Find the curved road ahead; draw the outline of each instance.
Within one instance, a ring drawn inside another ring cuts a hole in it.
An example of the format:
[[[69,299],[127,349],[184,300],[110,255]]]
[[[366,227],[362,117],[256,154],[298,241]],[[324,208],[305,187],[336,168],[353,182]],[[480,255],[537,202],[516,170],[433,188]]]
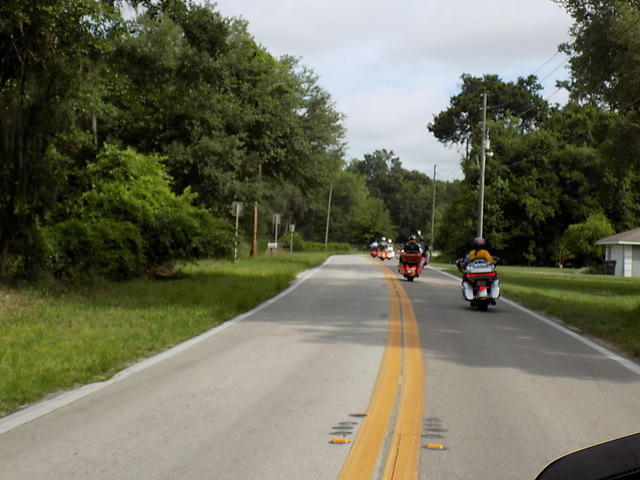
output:
[[[275,301],[166,355],[135,368],[111,382],[74,393],[75,401],[38,405],[0,421],[0,466],[3,478],[15,480],[50,479],[247,479],[426,478],[435,480],[474,479],[532,479],[550,461],[573,450],[640,430],[640,369],[634,364],[624,364],[572,335],[504,301],[487,313],[471,310],[462,299],[457,281],[431,269],[414,283],[400,281],[396,274],[361,255],[334,257]],[[444,450],[426,449],[425,444],[441,445]]]

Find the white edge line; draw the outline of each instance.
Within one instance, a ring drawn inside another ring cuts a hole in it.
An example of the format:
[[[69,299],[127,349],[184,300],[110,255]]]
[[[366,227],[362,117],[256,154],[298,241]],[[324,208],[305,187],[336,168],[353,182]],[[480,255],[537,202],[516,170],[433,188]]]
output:
[[[189,348],[215,335],[237,323],[257,313],[292,292],[312,276],[331,262],[335,256],[331,256],[322,264],[307,271],[300,277],[294,280],[289,287],[273,297],[252,309],[237,316],[191,339],[185,341],[165,351],[141,361],[121,371],[108,380],[85,385],[76,389],[66,392],[48,400],[41,401],[0,419],[0,435],[47,414],[130,376],[152,366]]]
[[[541,314],[529,309],[514,301],[501,296],[500,300],[552,327],[564,333],[588,346],[636,374],[640,376],[640,365],[620,355],[577,333],[554,320]],[[459,281],[461,278],[433,267],[427,267],[430,269],[451,278]]]

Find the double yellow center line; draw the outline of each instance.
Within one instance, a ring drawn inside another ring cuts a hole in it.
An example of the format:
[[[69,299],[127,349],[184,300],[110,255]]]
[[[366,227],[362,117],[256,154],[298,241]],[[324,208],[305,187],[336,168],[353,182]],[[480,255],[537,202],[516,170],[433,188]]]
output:
[[[396,479],[409,480],[418,478],[420,454],[422,418],[424,403],[424,370],[418,328],[411,303],[400,281],[388,268],[376,263],[384,275],[390,298],[390,317],[386,344],[376,382],[366,416],[350,451],[339,477],[342,480],[377,478],[381,470],[383,479]],[[397,410],[395,419],[391,417],[397,401]],[[392,434],[390,442],[384,442],[388,434]],[[387,447],[383,453],[383,446]]]

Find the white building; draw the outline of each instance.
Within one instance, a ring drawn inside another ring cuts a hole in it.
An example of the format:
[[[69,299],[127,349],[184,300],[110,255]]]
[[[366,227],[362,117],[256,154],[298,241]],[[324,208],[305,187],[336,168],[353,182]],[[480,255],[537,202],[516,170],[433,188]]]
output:
[[[606,248],[605,257],[605,261],[615,262],[615,269],[614,274],[617,276],[632,277],[640,277],[640,227],[632,230],[604,238],[596,242],[597,245],[604,245]]]

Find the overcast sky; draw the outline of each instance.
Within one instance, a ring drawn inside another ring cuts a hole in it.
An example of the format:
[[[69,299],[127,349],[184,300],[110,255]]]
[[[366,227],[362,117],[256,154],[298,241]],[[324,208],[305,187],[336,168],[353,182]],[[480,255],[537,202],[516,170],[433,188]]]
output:
[[[393,150],[406,168],[420,170],[432,176],[434,163],[438,165],[438,179],[461,178],[458,151],[442,146],[425,128],[433,117],[448,106],[450,97],[458,92],[462,72],[477,75],[494,72],[506,81],[534,73],[539,77],[551,102],[565,102],[566,92],[555,89],[556,80],[566,78],[566,56],[557,53],[557,45],[567,40],[571,18],[550,0],[399,0],[395,2],[379,0],[217,0],[217,9],[226,17],[241,17],[249,22],[249,32],[276,57],[286,54],[301,57],[302,63],[318,73],[320,85],[335,98],[337,110],[346,115],[347,159],[358,158],[377,149]]]

